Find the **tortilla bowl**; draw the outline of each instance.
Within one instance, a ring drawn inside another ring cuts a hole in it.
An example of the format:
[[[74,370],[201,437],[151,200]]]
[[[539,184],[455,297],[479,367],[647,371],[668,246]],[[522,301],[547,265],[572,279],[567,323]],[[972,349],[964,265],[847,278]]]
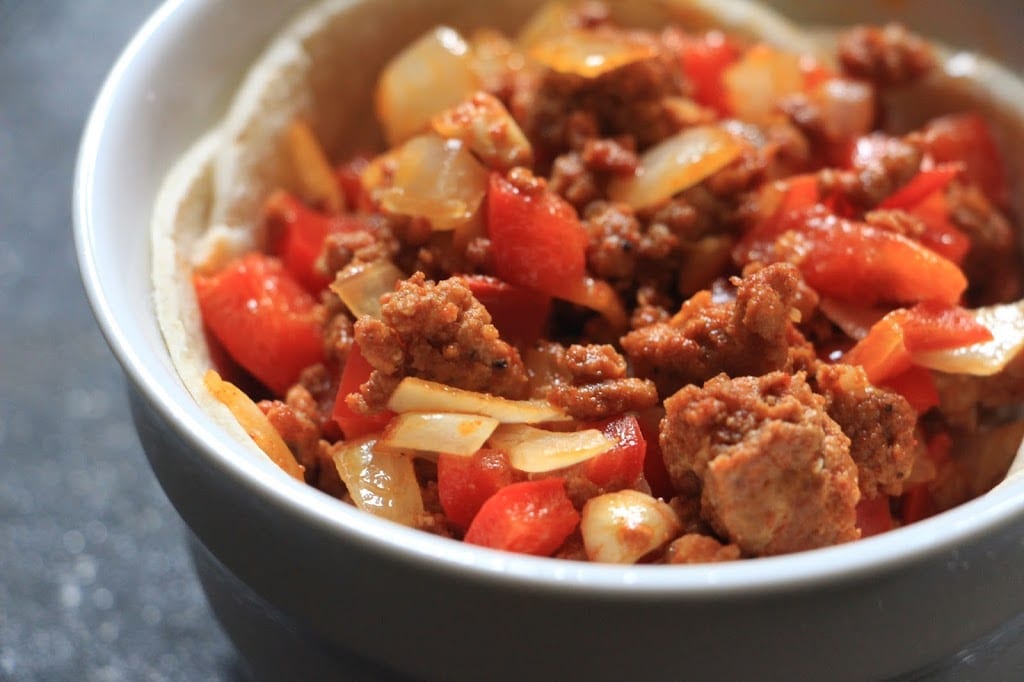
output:
[[[254,5],[237,0],[211,3],[183,0],[163,6],[130,43],[101,92],[83,139],[76,182],[76,235],[85,285],[104,333],[125,370],[140,438],[160,482],[194,535],[191,545],[210,602],[256,675],[267,679],[397,674],[444,679],[604,678],[878,678],[914,670],[952,653],[1024,610],[1018,567],[1023,559],[1024,478],[1009,479],[991,492],[936,518],[856,543],[789,556],[724,565],[615,567],[554,561],[499,553],[448,541],[373,518],[286,477],[247,438],[232,418],[200,388],[199,375],[209,364],[187,278],[200,240],[212,222],[225,230],[221,249],[246,249],[260,240],[251,219],[266,190],[289,181],[275,163],[275,131],[297,113],[310,115],[315,130],[336,158],[367,145],[374,77],[389,56],[440,19],[456,26],[492,25],[511,30],[539,2],[502,3],[501,14],[481,3],[401,1],[332,2],[288,25],[302,0]],[[990,111],[1007,148],[1021,148],[1024,101],[1019,83],[987,61],[959,61],[960,75],[939,86]],[[786,25],[738,12],[725,17],[786,42]],[[287,24],[292,38],[277,43],[245,77],[271,37]],[[649,20],[667,4],[630,3],[629,11]],[[984,10],[1012,24],[1017,19],[993,0]],[[319,106],[316,93],[346,93]],[[926,92],[914,95],[918,104],[937,101]],[[319,70],[324,63],[344,64],[341,70]],[[154,300],[150,295],[153,278],[162,283]],[[274,112],[269,121],[246,112]],[[144,227],[156,219],[152,240]]]

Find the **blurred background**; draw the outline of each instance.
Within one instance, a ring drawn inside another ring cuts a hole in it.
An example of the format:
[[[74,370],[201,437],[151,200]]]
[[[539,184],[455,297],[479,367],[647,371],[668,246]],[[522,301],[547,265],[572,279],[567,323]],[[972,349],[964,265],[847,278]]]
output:
[[[78,140],[91,102],[120,50],[156,4],[156,0],[0,0],[0,680],[232,680],[242,678],[232,647],[217,626],[205,602],[183,544],[183,526],[151,474],[129,418],[121,374],[92,317],[79,278],[71,232],[71,185]]]

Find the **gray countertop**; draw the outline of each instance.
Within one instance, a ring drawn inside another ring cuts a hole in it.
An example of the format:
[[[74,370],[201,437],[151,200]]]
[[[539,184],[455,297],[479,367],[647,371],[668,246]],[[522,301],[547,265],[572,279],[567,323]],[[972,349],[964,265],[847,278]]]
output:
[[[71,235],[70,192],[76,145],[90,102],[118,52],[157,0],[0,0],[0,464],[0,680],[234,680],[244,678],[244,670],[206,605],[183,544],[184,528],[151,475],[129,419],[121,375],[93,320],[80,284]],[[1024,616],[963,653],[913,677],[918,680],[1024,679]]]

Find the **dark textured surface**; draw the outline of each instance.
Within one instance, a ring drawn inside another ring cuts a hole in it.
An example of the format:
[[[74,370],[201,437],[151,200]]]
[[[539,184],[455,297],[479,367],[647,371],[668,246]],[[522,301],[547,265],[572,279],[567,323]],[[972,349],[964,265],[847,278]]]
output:
[[[70,231],[70,189],[76,145],[89,104],[118,51],[157,2],[153,0],[0,0],[0,467],[0,680],[238,680],[243,668],[205,605],[182,541],[183,527],[150,473],[128,418],[121,376],[94,323],[81,290]],[[917,680],[1024,679],[1023,616],[969,650],[911,678]]]
[[[76,146],[89,105],[117,54],[156,3],[152,0],[0,0],[0,466],[0,680],[231,680],[240,676],[235,652],[210,615],[185,550],[182,525],[149,470],[129,419],[121,375],[93,320],[80,284],[71,235],[70,192]]]

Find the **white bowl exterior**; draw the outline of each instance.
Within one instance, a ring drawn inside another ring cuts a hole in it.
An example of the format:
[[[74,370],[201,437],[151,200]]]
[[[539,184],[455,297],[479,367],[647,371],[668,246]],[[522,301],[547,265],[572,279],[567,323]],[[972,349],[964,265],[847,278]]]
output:
[[[854,544],[791,556],[718,566],[623,568],[534,559],[472,548],[373,519],[265,467],[233,457],[233,442],[194,404],[169,361],[154,315],[150,288],[148,227],[151,207],[162,178],[175,159],[221,115],[243,71],[272,34],[305,0],[260,3],[177,0],[164,5],[127,48],[100,94],[83,139],[76,180],[76,234],[83,277],[98,319],[133,388],[133,407],[143,441],[161,483],[189,526],[218,559],[276,608],[323,637],[420,676],[472,677],[481,671],[510,679],[525,676],[674,676],[681,671],[765,675],[766,666],[789,678],[838,670],[845,677],[889,675],[921,665],[982,634],[1024,608],[1020,566],[1024,566],[1024,479],[932,520]],[[1004,2],[973,3],[973,12],[1007,12],[1007,25],[1020,22]],[[938,15],[937,2],[900,4]]]

